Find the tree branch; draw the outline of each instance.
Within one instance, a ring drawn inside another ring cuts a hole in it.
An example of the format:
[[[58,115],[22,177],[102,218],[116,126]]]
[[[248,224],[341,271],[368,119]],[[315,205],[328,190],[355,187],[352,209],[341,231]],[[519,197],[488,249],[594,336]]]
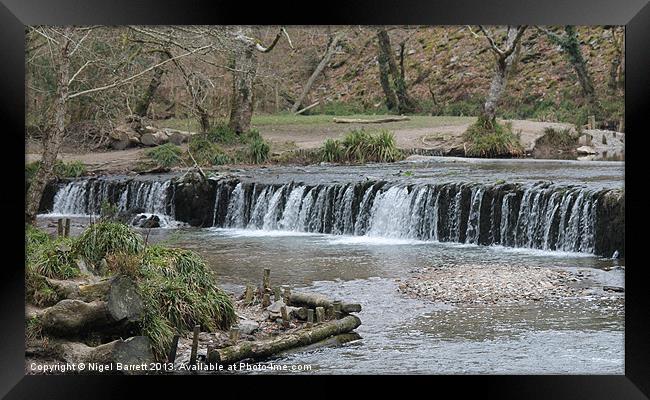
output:
[[[212,47],[212,45],[207,45],[180,55],[163,61],[152,66],[132,76],[108,85],[81,91],[75,93],[68,96],[67,99],[71,99],[79,96],[91,93],[109,89],[123,85],[145,74],[150,71],[167,63],[190,55],[195,53]]]

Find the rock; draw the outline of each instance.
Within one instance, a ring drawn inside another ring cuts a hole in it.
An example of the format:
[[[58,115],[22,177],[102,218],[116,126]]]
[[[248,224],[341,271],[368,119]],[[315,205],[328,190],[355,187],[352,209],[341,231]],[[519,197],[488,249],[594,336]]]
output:
[[[623,287],[613,286],[603,286],[603,289],[604,291],[613,292],[623,293],[624,292],[624,288]]]
[[[576,152],[579,154],[584,154],[588,155],[597,154],[597,152],[590,146],[585,146],[587,145],[576,148]]]
[[[260,325],[256,322],[252,320],[246,319],[242,320],[240,320],[237,326],[242,334],[246,335],[250,335],[252,334],[259,329]]]
[[[281,311],[281,307],[286,306],[286,305],[283,300],[277,300],[279,301],[275,301],[265,309],[271,313],[280,313]]]
[[[159,215],[154,215],[140,214],[135,217],[133,221],[132,225],[135,226],[147,229],[154,228],[161,228],[161,223]]]

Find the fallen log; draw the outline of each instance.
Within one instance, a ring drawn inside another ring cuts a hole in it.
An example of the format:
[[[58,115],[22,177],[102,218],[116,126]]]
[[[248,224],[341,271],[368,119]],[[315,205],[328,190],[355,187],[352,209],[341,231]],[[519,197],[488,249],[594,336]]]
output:
[[[289,301],[289,305],[296,306],[303,306],[311,308],[322,307],[327,309],[333,306],[333,301],[329,300],[327,297],[317,294],[301,292],[292,292]],[[342,302],[341,309],[344,313],[361,312],[361,304]]]
[[[382,123],[393,122],[406,121],[411,118],[404,116],[397,116],[395,117],[389,117],[377,119],[360,119],[338,118],[334,118],[332,122],[339,123],[352,123],[369,124]]]
[[[132,372],[143,373],[142,369],[136,369],[137,366],[146,365],[155,361],[149,338],[145,336],[134,336],[124,340],[120,339],[104,344],[95,347],[91,347],[83,343],[73,342],[62,342],[55,346],[56,351],[65,362],[77,364],[81,363],[90,364],[88,363],[109,364],[116,366],[118,363],[123,367],[122,371],[127,373]]]
[[[362,324],[358,317],[352,315],[348,315],[341,319],[329,321],[316,325],[311,328],[307,328],[271,339],[257,342],[243,342],[239,344],[219,349],[213,349],[207,356],[208,363],[231,364],[248,359],[260,359],[272,356],[293,348],[311,345],[324,340],[328,338],[347,333],[352,331]]]
[[[55,284],[55,292],[64,294],[67,298],[41,311],[39,315],[43,331],[56,336],[77,336],[82,334],[100,330],[125,331],[135,323],[141,320],[143,313],[143,303],[134,283],[130,278],[123,276],[118,276],[111,279],[103,280],[93,284],[81,285],[74,288],[70,285],[63,285],[56,281],[49,280]]]
[[[168,135],[169,138],[168,141],[176,145],[180,145],[181,144],[189,141],[193,134],[194,133],[188,132],[169,129],[165,129],[165,131]]]

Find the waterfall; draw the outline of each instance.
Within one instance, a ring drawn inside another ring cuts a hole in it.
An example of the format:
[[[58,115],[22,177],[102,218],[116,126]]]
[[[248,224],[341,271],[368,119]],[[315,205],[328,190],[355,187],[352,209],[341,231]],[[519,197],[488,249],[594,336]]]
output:
[[[88,179],[71,181],[60,185],[54,196],[51,209],[53,214],[80,215],[95,215],[100,213],[102,202],[107,201],[116,204],[120,211],[155,214],[173,220],[176,211],[183,222],[194,220],[193,225],[262,230],[278,230],[345,235],[370,236],[530,248],[554,251],[597,253],[602,249],[612,252],[607,241],[612,242],[609,227],[598,223],[599,219],[612,221],[611,202],[600,201],[612,190],[595,190],[579,186],[565,186],[542,182],[531,184],[428,183],[409,184],[369,181],[353,183],[302,184],[298,183],[272,184],[213,180],[200,195],[209,196],[207,206],[194,206],[197,194],[191,190],[177,193],[175,181]]]
[[[229,194],[230,198],[223,223],[213,225],[226,228],[239,228],[372,236],[478,244],[590,253],[594,252],[596,215],[598,193],[585,188],[553,186],[547,183],[531,185],[487,185],[456,183],[409,185],[378,183],[299,185],[295,184],[259,186],[240,182]]]

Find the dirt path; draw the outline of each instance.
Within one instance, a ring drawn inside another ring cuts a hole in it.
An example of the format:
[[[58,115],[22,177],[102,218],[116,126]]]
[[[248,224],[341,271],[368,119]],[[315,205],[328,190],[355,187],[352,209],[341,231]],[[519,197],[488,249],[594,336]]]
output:
[[[391,122],[378,125],[356,124],[340,124],[329,122],[303,124],[299,123],[286,123],[262,124],[255,126],[266,140],[271,142],[273,152],[278,153],[289,150],[302,149],[317,149],[328,138],[341,139],[351,129],[387,129],[395,134],[398,147],[405,149],[421,149],[436,150],[445,153],[455,148],[463,148],[463,134],[475,118],[457,117],[414,117],[409,121]],[[81,153],[72,148],[61,153],[59,158],[65,161],[82,161],[90,171],[97,170],[117,172],[128,171],[140,160],[144,158],[145,147],[118,151],[108,151]],[[520,132],[522,144],[526,150],[531,150],[536,139],[542,136],[546,127],[552,127],[557,129],[570,128],[571,124],[541,122],[522,120],[511,120],[514,132]],[[38,146],[28,145],[26,155],[26,163],[40,159]]]

